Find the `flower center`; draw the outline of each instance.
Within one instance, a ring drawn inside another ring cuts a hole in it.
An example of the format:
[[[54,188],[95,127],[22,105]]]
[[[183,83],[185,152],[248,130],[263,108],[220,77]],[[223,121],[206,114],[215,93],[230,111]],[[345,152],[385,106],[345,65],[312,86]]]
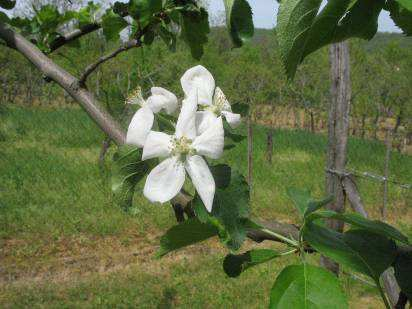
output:
[[[188,155],[194,155],[196,150],[191,147],[192,142],[193,141],[188,138],[184,136],[180,137],[181,138],[174,137],[172,141],[172,155],[177,156],[183,161]]]

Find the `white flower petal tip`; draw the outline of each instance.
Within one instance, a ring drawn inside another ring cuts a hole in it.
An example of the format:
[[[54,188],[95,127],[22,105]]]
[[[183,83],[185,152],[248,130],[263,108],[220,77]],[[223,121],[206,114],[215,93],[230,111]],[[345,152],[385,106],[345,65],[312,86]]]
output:
[[[152,202],[157,202],[164,203],[170,200],[177,195],[183,186],[185,179],[185,171],[183,163],[179,161],[177,157],[171,157],[164,160],[151,171],[146,180],[143,192],[145,197],[147,198]]]
[[[192,140],[196,137],[196,118],[197,102],[197,98],[196,93],[192,92],[189,97],[182,101],[182,107],[176,125],[176,137],[180,138],[180,137],[184,136]]]
[[[205,161],[202,157],[196,155],[188,158],[185,163],[185,167],[196,189],[208,212],[212,211],[214,197],[215,191],[215,182],[213,177]]]
[[[212,75],[204,66],[198,65],[187,70],[183,75],[181,79],[181,84],[184,92],[187,98],[194,91],[198,91],[198,100],[200,105],[212,105],[213,95],[215,87],[215,83],[214,79]]]
[[[154,119],[154,115],[150,108],[142,107],[136,112],[131,121],[128,128],[126,139],[126,144],[135,145],[139,147],[143,147],[145,143],[147,136],[152,128]]]
[[[201,135],[197,136],[195,140],[193,141],[192,146],[198,154],[214,159],[218,159],[222,155],[224,146],[224,131],[222,119],[223,118],[219,117],[213,119],[209,124],[209,126]]]
[[[151,89],[151,93],[152,95],[147,99],[147,103],[154,113],[158,113],[161,109],[165,109],[168,114],[171,114],[177,109],[178,105],[178,100],[176,96],[171,92],[163,88],[159,87],[152,87]]]
[[[241,115],[226,111],[222,111],[222,114],[225,118],[229,125],[233,128],[235,128],[239,126],[241,122]]]
[[[161,132],[151,131],[147,136],[146,141],[143,148],[142,160],[145,160],[157,157],[161,157],[160,158],[169,156],[171,154],[172,146],[172,137],[165,133]]]

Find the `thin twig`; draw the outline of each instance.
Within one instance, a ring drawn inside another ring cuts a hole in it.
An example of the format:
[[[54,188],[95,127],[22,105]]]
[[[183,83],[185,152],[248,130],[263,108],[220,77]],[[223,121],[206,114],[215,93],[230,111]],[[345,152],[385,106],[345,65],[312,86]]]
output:
[[[102,64],[107,61],[115,57],[119,54],[130,49],[141,46],[141,42],[138,40],[133,39],[127,42],[123,45],[117,49],[108,54],[101,57],[95,62],[86,67],[85,71],[84,71],[79,80],[79,84],[81,85],[85,85],[87,79],[90,74],[94,71]]]

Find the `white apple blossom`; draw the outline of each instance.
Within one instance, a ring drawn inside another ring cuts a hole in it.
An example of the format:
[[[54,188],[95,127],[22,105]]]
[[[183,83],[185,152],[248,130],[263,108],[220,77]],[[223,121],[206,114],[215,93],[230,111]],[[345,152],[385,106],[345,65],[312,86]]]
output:
[[[212,75],[205,67],[198,65],[186,71],[181,79],[181,85],[186,96],[195,91],[197,91],[199,99],[198,103],[202,111],[198,111],[196,117],[197,128],[200,133],[204,132],[214,120],[217,117],[223,116],[229,124],[233,128],[239,125],[241,118],[240,114],[233,113],[230,105],[223,92],[219,87],[215,87],[215,81]]]
[[[181,111],[176,124],[176,130],[174,135],[169,135],[162,132],[151,131],[147,137],[143,150],[142,160],[159,157],[165,159],[151,171],[146,180],[144,188],[144,194],[150,201],[164,203],[176,196],[183,186],[186,172],[188,173],[196,190],[208,211],[210,212],[212,208],[215,190],[215,182],[206,162],[202,156],[204,156],[214,159],[219,158],[223,152],[224,140],[224,133],[222,121],[220,117],[216,117],[202,134],[197,135],[196,126],[197,95],[193,91],[183,102]]]
[[[151,87],[151,96],[146,100],[144,100],[140,88],[137,88],[135,92],[127,99],[126,103],[131,104],[139,104],[141,107],[134,115],[129,125],[126,138],[126,143],[138,146],[139,147],[143,147],[147,136],[152,128],[154,120],[154,113],[157,113],[163,109],[169,114],[173,113],[176,109],[178,105],[177,97],[169,91],[160,87]]]

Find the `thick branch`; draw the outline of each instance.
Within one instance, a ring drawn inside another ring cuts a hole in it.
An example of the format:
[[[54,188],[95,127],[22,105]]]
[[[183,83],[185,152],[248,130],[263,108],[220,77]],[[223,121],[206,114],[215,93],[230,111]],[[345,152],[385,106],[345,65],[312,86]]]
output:
[[[67,34],[60,36],[53,41],[50,45],[50,52],[52,52],[56,50],[62,46],[75,40],[81,37],[82,36],[97,30],[101,27],[101,25],[97,23],[91,23],[93,24],[88,24],[72,31]]]
[[[141,45],[140,41],[134,39],[127,42],[123,45],[117,49],[110,53],[101,57],[95,62],[86,67],[85,71],[84,71],[79,80],[79,84],[81,85],[85,85],[87,79],[90,74],[97,69],[100,65],[109,60],[115,57],[119,54],[132,48],[136,47],[140,47]]]
[[[17,50],[24,56],[48,78],[54,81],[64,89],[80,104],[103,131],[114,141],[118,144],[123,144],[125,141],[125,134],[118,124],[99,104],[92,94],[83,87],[79,87],[79,83],[76,78],[56,64],[46,56],[35,46],[22,36],[14,31],[5,24],[0,22],[0,37],[5,41],[8,46]]]

